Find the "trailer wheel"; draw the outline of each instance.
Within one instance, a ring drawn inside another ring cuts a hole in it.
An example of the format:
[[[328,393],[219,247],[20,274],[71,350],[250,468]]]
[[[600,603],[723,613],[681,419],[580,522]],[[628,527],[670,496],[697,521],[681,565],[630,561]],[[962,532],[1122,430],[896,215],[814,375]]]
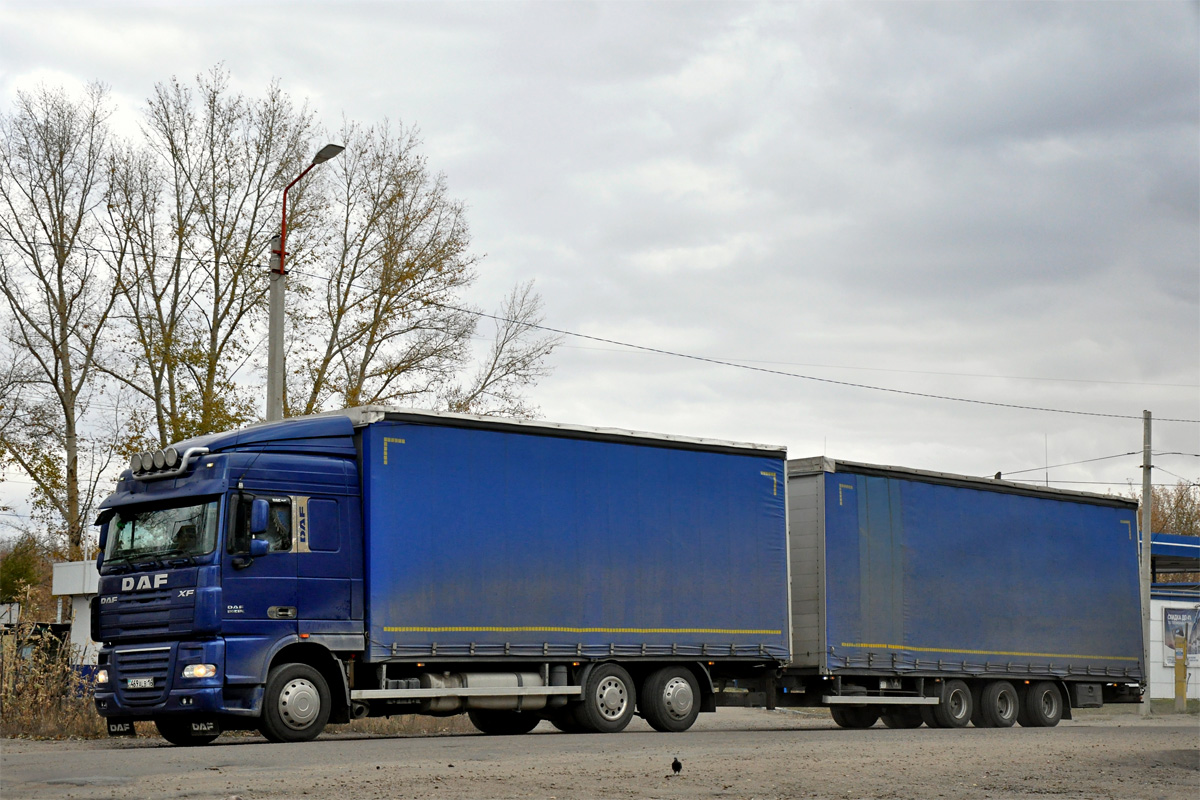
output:
[[[466,712],[472,724],[484,734],[495,735],[521,735],[530,732],[540,723],[541,719],[535,714],[513,710],[470,709]]]
[[[584,731],[603,733],[615,733],[624,729],[632,719],[636,703],[636,695],[633,680],[625,669],[614,663],[599,664],[591,671],[584,689],[582,703],[576,708],[575,720]]]
[[[651,674],[643,684],[638,698],[640,710],[651,727],[660,732],[684,732],[693,725],[699,713],[699,688],[693,673],[685,667],[672,666],[663,668]]]
[[[864,729],[872,727],[879,718],[880,714],[878,707],[868,706],[844,706],[834,705],[829,708],[834,722],[840,727],[850,729]]]
[[[980,702],[979,717],[983,724],[976,722],[977,726],[982,727],[1005,728],[1013,726],[1016,721],[1020,705],[1016,690],[1009,681],[993,681],[986,684],[980,695]]]
[[[934,710],[937,706],[929,705],[921,705],[919,708],[919,713],[923,722],[927,727],[936,729],[942,727],[935,716]]]
[[[970,722],[973,709],[972,695],[967,685],[962,680],[951,680],[946,683],[943,692],[941,702],[933,708],[933,714],[940,727],[949,728],[963,728]]]
[[[1021,713],[1017,719],[1023,727],[1055,727],[1062,717],[1063,711],[1062,695],[1054,682],[1040,681],[1029,686],[1021,699],[1020,706]]]
[[[885,726],[894,729],[911,729],[920,727],[923,723],[923,717],[919,706],[905,706],[901,705],[883,710],[880,716]]]
[[[307,664],[290,663],[277,666],[270,671],[266,685],[260,731],[271,742],[296,742],[313,740],[321,733],[329,718],[331,706],[331,697],[326,681],[317,670]]]
[[[193,735],[191,731],[191,718],[160,718],[153,721],[160,735],[168,742],[177,746],[199,746],[209,744],[219,737],[220,733]]]

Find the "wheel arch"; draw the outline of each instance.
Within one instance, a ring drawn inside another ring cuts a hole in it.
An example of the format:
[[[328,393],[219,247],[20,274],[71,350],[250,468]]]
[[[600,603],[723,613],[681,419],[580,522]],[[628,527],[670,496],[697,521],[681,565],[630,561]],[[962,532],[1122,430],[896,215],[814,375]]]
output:
[[[302,642],[295,642],[280,649],[273,655],[268,666],[268,672],[283,664],[292,663],[303,663],[315,669],[322,675],[328,685],[332,706],[330,713],[329,723],[335,724],[348,723],[350,719],[350,691],[342,661],[330,651],[322,645]]]

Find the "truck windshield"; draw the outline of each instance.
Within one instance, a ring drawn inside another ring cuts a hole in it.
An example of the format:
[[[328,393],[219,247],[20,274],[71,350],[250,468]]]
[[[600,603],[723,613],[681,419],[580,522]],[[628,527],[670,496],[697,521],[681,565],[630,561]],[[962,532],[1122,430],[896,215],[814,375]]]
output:
[[[215,548],[217,533],[218,501],[213,500],[201,504],[177,507],[135,508],[119,508],[110,521],[105,558],[106,563],[175,557],[191,557],[211,553]]]

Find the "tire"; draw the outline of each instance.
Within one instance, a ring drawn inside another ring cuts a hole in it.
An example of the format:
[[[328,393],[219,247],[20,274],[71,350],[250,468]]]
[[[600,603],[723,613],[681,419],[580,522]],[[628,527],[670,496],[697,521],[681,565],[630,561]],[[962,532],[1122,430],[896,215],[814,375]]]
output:
[[[896,706],[891,708],[887,708],[882,711],[880,716],[885,726],[892,729],[911,729],[920,727],[923,723],[923,717],[921,713],[921,707],[915,706]]]
[[[933,715],[940,727],[949,728],[961,728],[970,723],[973,710],[972,692],[962,680],[950,680],[944,685],[941,701],[938,705],[933,706]]]
[[[972,707],[971,724],[978,728],[991,727],[984,718],[983,713],[983,702],[982,697],[983,689],[985,684],[974,683],[970,686],[972,697]]]
[[[1017,719],[1023,727],[1055,727],[1061,719],[1063,712],[1063,699],[1058,687],[1054,682],[1042,681],[1031,684],[1020,699],[1020,715]]]
[[[982,725],[976,722],[977,727],[1004,728],[1012,727],[1017,719],[1020,703],[1016,690],[1009,681],[993,681],[987,683],[980,694],[978,715],[982,721]]]
[[[484,734],[493,735],[521,735],[531,732],[542,720],[535,714],[512,710],[468,709],[467,714],[472,724]]]
[[[639,708],[650,726],[659,732],[683,732],[690,728],[697,719],[700,708],[700,690],[696,679],[690,669],[674,666],[661,669],[651,674],[644,682],[638,697]]]
[[[942,727],[938,721],[934,713],[936,706],[928,705],[920,705],[919,712],[922,720],[927,727],[936,729]]]
[[[560,710],[547,718],[555,728],[564,733],[580,733],[585,731],[576,720],[577,708],[573,707],[570,707]]]
[[[575,720],[583,731],[602,733],[615,733],[624,729],[632,719],[636,704],[636,694],[633,681],[628,672],[617,664],[603,663],[591,670],[584,688],[582,701],[575,711]]]
[[[219,737],[220,733],[206,734],[197,736],[191,733],[191,727],[192,718],[163,718],[153,720],[160,735],[168,742],[177,746],[200,746],[209,744]]]
[[[259,731],[270,741],[277,743],[311,741],[322,732],[330,716],[331,696],[325,678],[314,668],[306,664],[290,663],[276,666],[268,674]]]
[[[840,727],[850,729],[864,729],[872,727],[879,718],[880,714],[878,707],[870,706],[844,706],[834,705],[829,708],[834,722]]]

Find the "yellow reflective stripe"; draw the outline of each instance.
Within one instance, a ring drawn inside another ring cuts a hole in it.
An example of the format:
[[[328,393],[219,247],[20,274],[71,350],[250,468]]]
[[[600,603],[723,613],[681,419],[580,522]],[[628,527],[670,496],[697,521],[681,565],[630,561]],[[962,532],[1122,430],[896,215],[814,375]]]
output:
[[[943,648],[917,647],[901,645],[883,644],[841,643],[841,647],[900,650],[916,652],[925,652],[1008,656],[1050,658],[1130,661],[1138,661],[1138,657],[1127,657],[1050,653],[1039,653],[1000,651]]]
[[[478,627],[464,626],[446,626],[432,627],[410,626],[386,626],[382,629],[386,632],[430,632],[435,633],[454,632],[547,632],[588,633],[692,633],[748,635],[780,635],[782,630],[748,629],[671,628],[624,628],[545,626],[482,626]]]

